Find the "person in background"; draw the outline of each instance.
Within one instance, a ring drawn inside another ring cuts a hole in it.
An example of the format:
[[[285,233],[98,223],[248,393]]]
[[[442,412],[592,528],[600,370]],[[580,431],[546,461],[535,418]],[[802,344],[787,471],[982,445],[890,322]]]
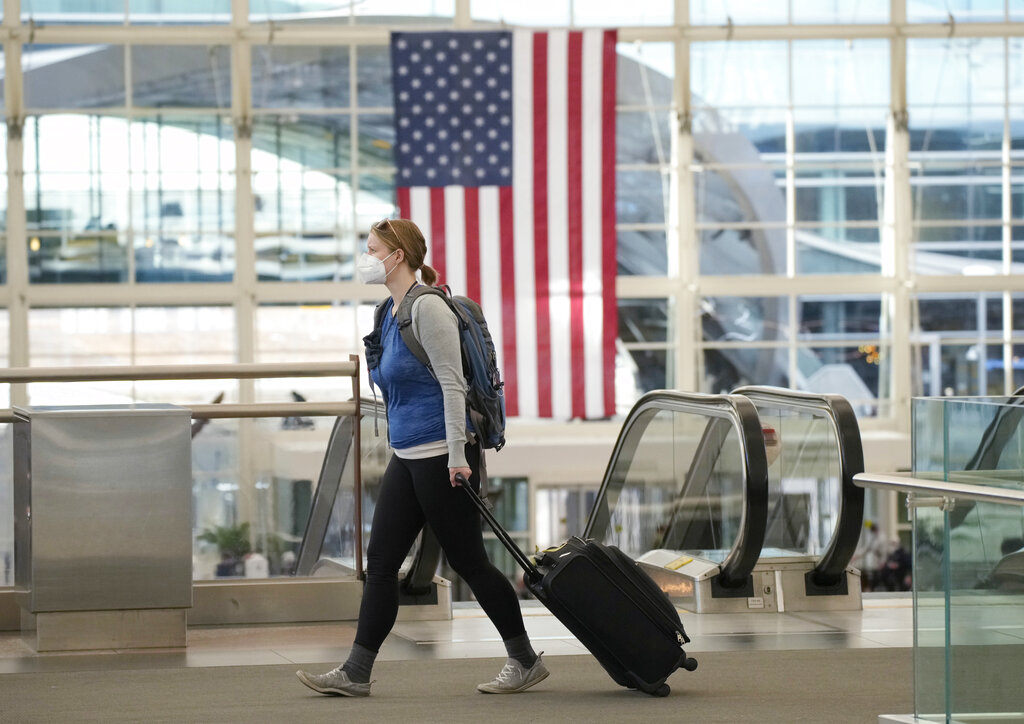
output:
[[[391,296],[383,302],[382,326],[364,339],[372,382],[383,391],[392,456],[383,475],[374,514],[367,554],[367,573],[354,644],[346,663],[322,675],[297,671],[301,683],[320,693],[347,696],[369,696],[372,666],[383,642],[395,623],[399,604],[398,569],[425,523],[429,523],[454,570],[464,579],[501,635],[509,658],[494,680],[476,686],[480,692],[501,694],[522,692],[550,675],[527,636],[516,592],[506,577],[490,563],[484,548],[479,514],[466,494],[457,489],[456,474],[463,474],[478,491],[480,449],[467,428],[464,380],[457,318],[442,298],[429,293],[418,297],[411,308],[413,332],[428,356],[433,372],[416,358],[403,341],[393,316],[407,293],[421,282],[432,286],[437,280],[436,271],[424,263],[427,245],[418,227],[409,220],[385,220],[373,225],[356,271],[362,283],[386,285]]]

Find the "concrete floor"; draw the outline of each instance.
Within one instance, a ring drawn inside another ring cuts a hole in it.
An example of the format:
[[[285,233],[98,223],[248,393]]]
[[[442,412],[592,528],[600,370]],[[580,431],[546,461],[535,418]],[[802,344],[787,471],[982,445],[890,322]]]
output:
[[[73,653],[35,653],[18,632],[0,634],[0,674],[8,673],[112,669],[214,667],[321,663],[328,669],[345,659],[355,634],[354,622],[322,624],[284,624],[237,627],[193,627],[188,630],[188,645],[186,649],[108,650]],[[910,594],[864,594],[863,610],[850,612],[794,613],[682,614],[683,623],[692,641],[686,648],[688,653],[731,651],[911,647],[913,643],[913,614]],[[504,657],[504,648],[492,624],[475,604],[455,604],[452,620],[398,622],[382,648],[379,660],[466,659]],[[544,651],[547,657],[587,653],[580,643],[536,601],[523,601],[525,623],[537,651]]]

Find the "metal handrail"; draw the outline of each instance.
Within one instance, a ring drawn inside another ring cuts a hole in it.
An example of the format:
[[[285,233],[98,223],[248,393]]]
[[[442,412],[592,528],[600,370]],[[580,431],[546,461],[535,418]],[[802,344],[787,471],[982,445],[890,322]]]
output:
[[[966,500],[1024,506],[1024,490],[994,487],[994,486],[932,480],[901,473],[876,473],[864,472],[854,476],[854,483],[861,487],[867,487],[959,500]]]
[[[210,379],[256,379],[341,376],[358,378],[359,366],[358,359],[354,357],[347,361],[323,363],[255,363],[184,365],[59,367],[37,367],[0,369],[0,384],[15,384],[49,382],[193,380]],[[182,405],[190,409],[194,419],[212,419],[274,417],[296,415],[321,416],[345,416],[358,414],[358,386],[352,391],[355,402],[333,403],[307,402],[275,403],[237,403]],[[0,408],[0,422],[13,422],[16,418],[11,408]]]
[[[749,578],[763,545],[766,530],[768,487],[767,463],[760,423],[753,403],[741,395],[714,395],[666,390],[656,390],[647,393],[639,399],[626,417],[610,458],[592,511],[585,528],[584,537],[591,537],[602,513],[601,503],[605,499],[620,457],[632,456],[646,426],[657,412],[664,410],[698,414],[726,423],[736,430],[744,464],[744,507],[739,531],[730,552],[720,566],[719,580],[724,588],[741,587]]]
[[[191,365],[107,366],[73,367],[37,367],[0,369],[0,384],[18,384],[46,382],[133,381],[225,379],[258,379],[314,377],[352,377],[352,400],[343,402],[235,403],[177,405],[190,410],[192,418],[197,420],[300,416],[350,416],[359,419],[361,415],[360,400],[360,365],[358,355],[350,355],[347,361],[294,364],[290,363],[246,363]],[[353,447],[357,452],[353,460],[354,517],[356,577],[363,578],[362,543],[361,479],[361,447],[360,424],[353,427]],[[0,423],[12,423],[21,420],[12,408],[0,409]]]
[[[829,543],[812,572],[814,583],[825,586],[834,585],[845,577],[845,569],[854,555],[860,538],[865,506],[864,491],[853,484],[853,475],[864,471],[864,454],[856,414],[847,399],[841,395],[825,393],[812,393],[768,386],[742,386],[732,392],[746,396],[756,404],[805,412],[814,411],[824,415],[831,425],[838,446],[841,474],[838,520]]]
[[[358,361],[351,358],[347,361],[296,364],[290,363],[244,363],[189,365],[151,365],[60,367],[32,367],[0,369],[0,384],[43,382],[175,380],[216,379],[253,379],[260,378],[354,376],[358,373]]]

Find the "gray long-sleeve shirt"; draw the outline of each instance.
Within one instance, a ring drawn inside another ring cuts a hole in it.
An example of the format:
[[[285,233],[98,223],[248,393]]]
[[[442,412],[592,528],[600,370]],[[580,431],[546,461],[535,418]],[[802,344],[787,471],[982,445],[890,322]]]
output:
[[[444,300],[433,294],[424,294],[414,301],[411,311],[412,327],[414,335],[424,349],[443,394],[446,437],[449,457],[449,467],[468,467],[465,452],[465,446],[468,439],[466,425],[466,384],[462,366],[461,347],[457,319]]]

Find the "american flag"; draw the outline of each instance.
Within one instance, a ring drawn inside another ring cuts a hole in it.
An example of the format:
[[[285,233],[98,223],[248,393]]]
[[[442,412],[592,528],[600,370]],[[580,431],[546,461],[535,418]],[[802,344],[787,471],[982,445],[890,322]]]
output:
[[[391,54],[395,102],[397,191],[400,215],[418,223],[428,241],[428,262],[454,290],[481,302],[499,355],[509,416],[567,419],[611,417],[614,413],[614,360],[617,329],[615,231],[615,30],[539,32],[517,31],[392,33]]]

